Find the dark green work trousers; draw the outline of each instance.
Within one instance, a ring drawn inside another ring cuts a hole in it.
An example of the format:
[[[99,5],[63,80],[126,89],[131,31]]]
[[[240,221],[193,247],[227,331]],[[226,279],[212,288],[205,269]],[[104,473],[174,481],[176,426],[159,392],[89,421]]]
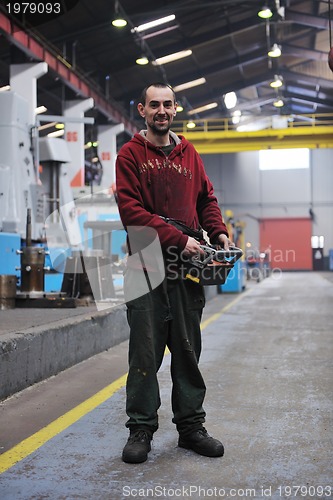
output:
[[[179,433],[184,436],[201,427],[205,419],[205,413],[202,405],[205,397],[206,387],[198,366],[201,349],[201,338],[200,323],[205,300],[203,287],[189,280],[171,280],[165,279],[163,283],[149,293],[127,303],[127,316],[130,329],[129,354],[129,369],[126,390],[127,397],[126,411],[129,418],[126,425],[130,429],[147,428],[155,432],[158,427],[158,410],[161,404],[157,374],[162,362],[166,345],[171,353],[172,402],[173,420]],[[125,276],[125,287],[130,286],[136,271],[128,271]]]

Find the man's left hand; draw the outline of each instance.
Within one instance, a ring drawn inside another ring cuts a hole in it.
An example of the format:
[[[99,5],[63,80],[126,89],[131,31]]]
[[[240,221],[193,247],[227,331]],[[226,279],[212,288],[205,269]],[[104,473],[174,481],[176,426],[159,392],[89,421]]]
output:
[[[231,246],[234,246],[234,243],[224,234],[220,234],[218,237],[218,241],[221,246],[224,250],[229,250],[230,245]]]

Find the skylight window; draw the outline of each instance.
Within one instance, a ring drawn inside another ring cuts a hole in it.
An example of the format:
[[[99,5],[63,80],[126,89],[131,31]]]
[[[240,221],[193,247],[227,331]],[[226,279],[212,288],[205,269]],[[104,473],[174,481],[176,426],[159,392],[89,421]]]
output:
[[[264,150],[259,150],[259,170],[275,170],[296,169],[300,169],[309,168],[310,164],[310,153],[308,148],[301,148],[297,149],[286,149]]]

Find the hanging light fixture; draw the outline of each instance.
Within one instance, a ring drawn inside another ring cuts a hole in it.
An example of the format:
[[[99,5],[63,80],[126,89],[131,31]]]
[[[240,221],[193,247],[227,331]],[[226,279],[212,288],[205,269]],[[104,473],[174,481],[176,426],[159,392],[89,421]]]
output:
[[[136,59],[136,64],[140,65],[142,65],[140,66],[149,64],[149,60],[146,55],[141,55],[140,57]]]
[[[115,10],[114,17],[112,21],[112,25],[115,27],[120,28],[124,27],[127,25],[127,21],[120,13],[119,4],[118,0],[116,0],[115,3]]]
[[[271,83],[270,81],[270,86],[273,88],[278,88],[282,86],[283,84],[283,80],[282,76],[276,75],[274,75],[274,79]]]
[[[259,11],[257,15],[261,18],[263,19],[267,19],[271,18],[273,14],[270,8],[266,5],[264,5],[260,11]]]
[[[186,126],[188,129],[192,129],[196,127],[196,125],[194,121],[190,120],[186,125]]]
[[[281,51],[281,46],[276,43],[274,43],[270,50],[268,52],[268,56],[274,58],[280,57],[282,52]]]
[[[274,107],[279,108],[284,106],[284,102],[282,98],[277,98],[273,103]]]

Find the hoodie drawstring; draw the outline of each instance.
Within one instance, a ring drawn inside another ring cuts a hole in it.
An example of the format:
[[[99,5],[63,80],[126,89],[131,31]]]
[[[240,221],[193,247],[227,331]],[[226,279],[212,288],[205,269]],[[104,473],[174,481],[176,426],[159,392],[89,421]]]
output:
[[[148,147],[146,139],[144,142],[145,148],[145,154],[147,166],[148,166],[147,171],[147,181],[149,187],[151,184],[150,167],[149,169],[148,162]]]

